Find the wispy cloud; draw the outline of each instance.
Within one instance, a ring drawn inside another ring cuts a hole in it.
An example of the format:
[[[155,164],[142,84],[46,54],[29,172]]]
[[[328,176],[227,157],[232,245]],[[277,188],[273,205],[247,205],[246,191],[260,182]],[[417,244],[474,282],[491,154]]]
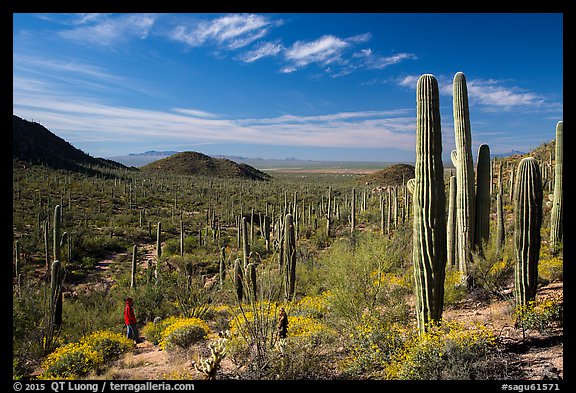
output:
[[[249,63],[253,62],[265,57],[275,56],[279,54],[284,48],[280,43],[276,42],[277,43],[269,42],[264,42],[258,46],[253,50],[246,52],[239,56],[239,59],[244,62]]]
[[[327,64],[336,61],[342,52],[350,44],[344,40],[332,35],[326,35],[314,41],[306,42],[298,41],[285,51],[285,58],[291,64],[283,68],[283,72],[292,72],[299,68],[305,67],[309,64],[314,63]]]
[[[134,38],[145,39],[154,25],[157,18],[155,14],[138,14],[116,15],[111,16],[104,14],[80,14],[71,22],[75,27],[70,29],[66,29],[59,32],[59,36],[65,39],[91,45],[106,46],[114,45]]]
[[[170,36],[175,41],[182,42],[191,47],[198,47],[210,44],[231,50],[242,48],[265,36],[268,32],[270,28],[278,25],[283,22],[279,20],[273,20],[263,15],[247,14],[233,14],[206,21],[201,21],[191,26],[181,24],[175,27]]]
[[[467,86],[469,101],[471,105],[477,105],[485,111],[502,110],[523,110],[521,109],[542,110],[559,109],[559,104],[552,101],[544,96],[524,89],[516,86],[507,86],[508,82],[492,79],[467,79]],[[453,92],[453,87],[452,78],[444,75],[437,76],[440,94],[452,96]],[[419,75],[407,75],[396,79],[395,84],[415,90]]]
[[[113,142],[111,149],[122,143],[146,141],[149,145],[160,148],[164,145],[195,143],[246,143],[289,146],[344,147],[391,147],[409,151],[413,150],[415,121],[412,109],[385,111],[365,111],[332,113],[314,116],[285,115],[273,118],[252,118],[238,119],[193,108],[174,108],[159,110],[120,106],[90,97],[61,92],[47,83],[39,83],[32,79],[16,80],[13,93],[13,114],[38,121],[68,141],[87,151],[92,143]],[[104,154],[118,153],[112,150]]]

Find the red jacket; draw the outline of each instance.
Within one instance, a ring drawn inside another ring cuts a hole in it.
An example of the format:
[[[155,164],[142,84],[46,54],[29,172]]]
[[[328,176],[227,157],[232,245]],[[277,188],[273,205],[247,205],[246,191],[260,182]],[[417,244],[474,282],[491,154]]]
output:
[[[126,303],[124,311],[124,316],[125,324],[128,325],[136,324],[137,322],[134,311],[133,307],[128,303]]]

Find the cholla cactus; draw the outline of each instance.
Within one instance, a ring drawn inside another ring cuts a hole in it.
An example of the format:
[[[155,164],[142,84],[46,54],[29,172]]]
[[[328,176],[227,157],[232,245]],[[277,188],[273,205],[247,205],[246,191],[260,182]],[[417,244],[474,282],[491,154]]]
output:
[[[228,336],[228,332],[220,333],[220,337],[218,340],[210,342],[208,346],[211,352],[211,356],[206,359],[200,359],[200,362],[193,361],[192,363],[196,371],[201,372],[204,376],[204,380],[215,380],[217,372],[221,367],[221,362],[225,357],[228,352],[228,344],[229,340]]]

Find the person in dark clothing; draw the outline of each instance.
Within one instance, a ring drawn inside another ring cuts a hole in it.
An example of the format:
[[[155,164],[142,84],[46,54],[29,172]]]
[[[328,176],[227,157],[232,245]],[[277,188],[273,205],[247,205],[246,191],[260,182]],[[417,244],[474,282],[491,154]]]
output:
[[[127,328],[127,338],[132,339],[134,342],[136,344],[140,342],[139,334],[137,326],[137,322],[134,311],[133,304],[133,299],[129,296],[126,300],[124,311],[124,318],[125,324]]]

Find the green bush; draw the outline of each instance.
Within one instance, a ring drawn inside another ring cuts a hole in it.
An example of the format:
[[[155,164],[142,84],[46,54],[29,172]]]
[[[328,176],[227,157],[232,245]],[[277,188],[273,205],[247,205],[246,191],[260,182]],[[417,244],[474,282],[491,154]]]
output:
[[[197,318],[191,317],[193,318],[180,318],[171,324],[162,331],[160,345],[163,349],[168,350],[179,348],[182,349],[186,349],[195,343],[206,338],[210,330],[207,324],[203,321]]]
[[[561,292],[560,294],[533,301],[522,307],[518,307],[516,311],[517,325],[525,329],[535,330],[541,333],[545,334],[549,333],[550,329],[554,327],[563,327],[563,297]]]

